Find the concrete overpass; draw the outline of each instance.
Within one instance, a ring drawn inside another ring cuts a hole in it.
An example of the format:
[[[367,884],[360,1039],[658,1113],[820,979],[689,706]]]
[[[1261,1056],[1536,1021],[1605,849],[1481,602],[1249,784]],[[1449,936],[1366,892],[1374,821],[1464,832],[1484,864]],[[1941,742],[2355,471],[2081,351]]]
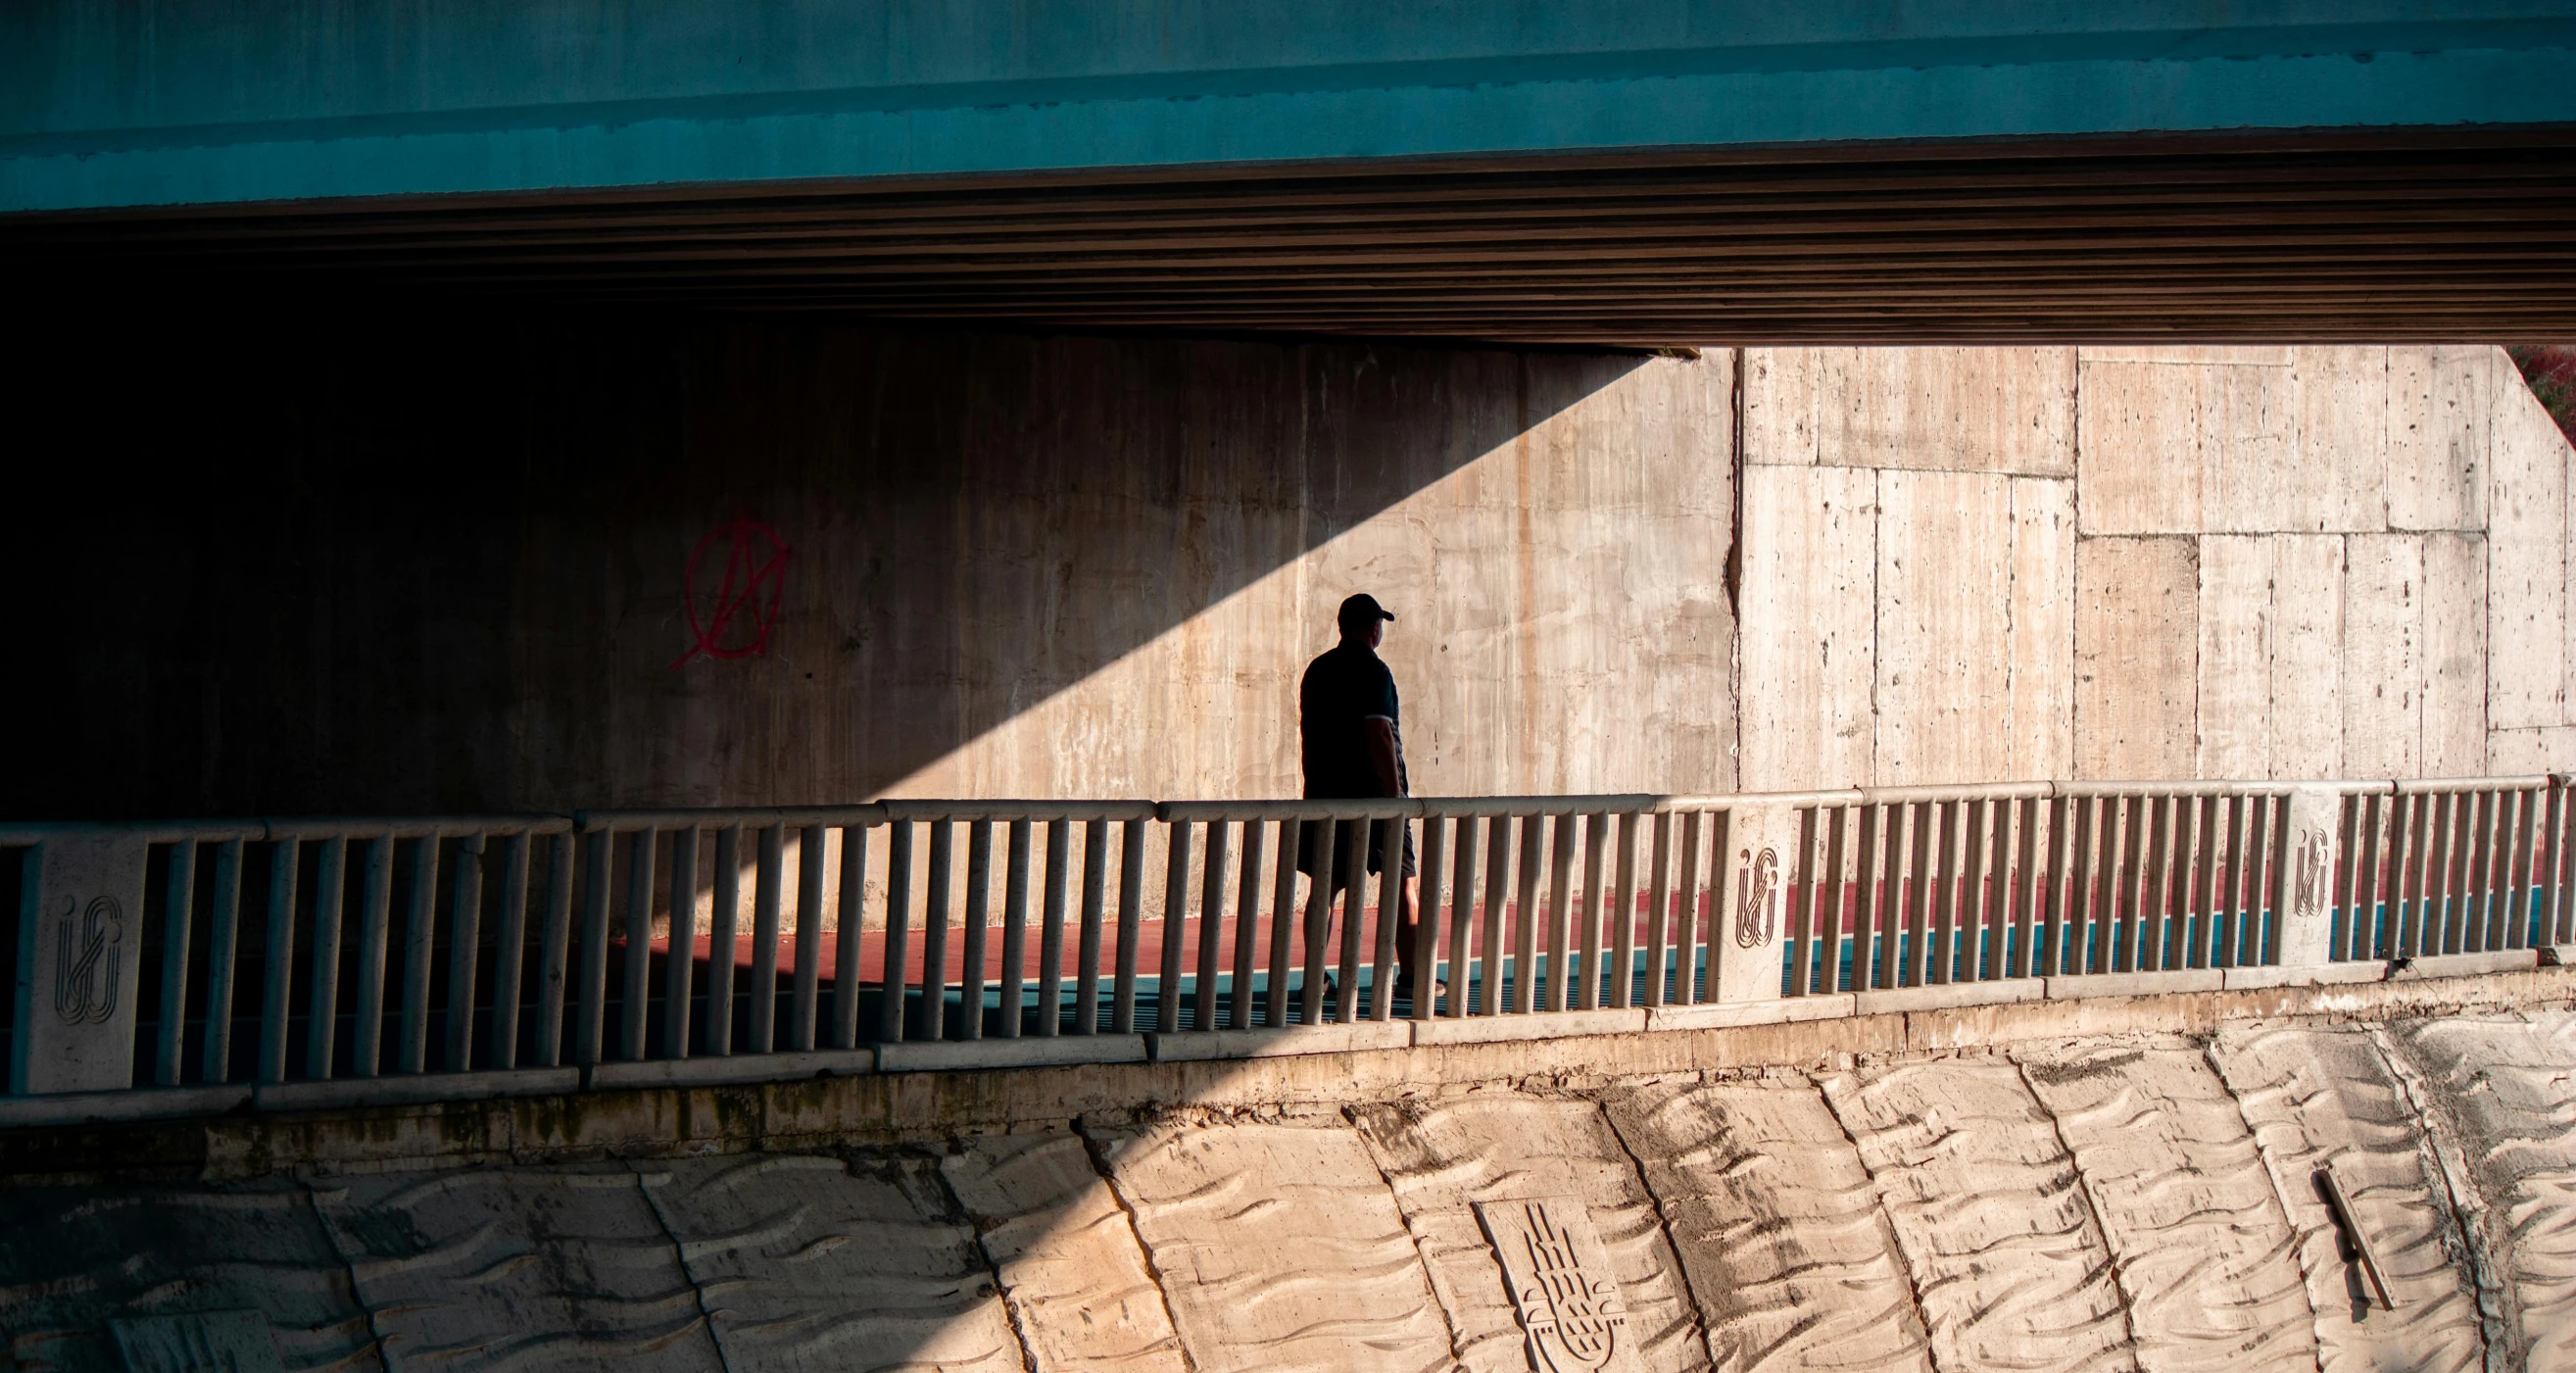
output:
[[[1663,344],[1827,339],[2541,337],[2575,328],[2576,9],[2560,0],[2215,4],[1537,4],[1414,8],[1350,1],[1258,11],[1216,1],[899,3],[859,11],[792,0],[522,6],[491,1],[413,12],[227,5],[181,11],[65,0],[0,15],[0,246],[39,282],[125,280],[149,263],[188,285],[208,274],[315,275],[324,287],[684,304],[989,324]]]

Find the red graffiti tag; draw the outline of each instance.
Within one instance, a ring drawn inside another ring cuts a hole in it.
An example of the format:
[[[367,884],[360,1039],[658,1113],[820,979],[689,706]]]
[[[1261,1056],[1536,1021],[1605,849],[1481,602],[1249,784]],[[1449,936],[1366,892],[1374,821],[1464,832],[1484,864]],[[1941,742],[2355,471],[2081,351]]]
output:
[[[764,655],[779,608],[789,548],[771,528],[746,516],[727,522],[705,535],[691,555],[684,571],[683,603],[694,642],[671,666],[675,671],[698,655],[727,660]],[[721,542],[724,564],[721,580],[713,588],[713,602],[702,614],[700,601],[701,569]]]

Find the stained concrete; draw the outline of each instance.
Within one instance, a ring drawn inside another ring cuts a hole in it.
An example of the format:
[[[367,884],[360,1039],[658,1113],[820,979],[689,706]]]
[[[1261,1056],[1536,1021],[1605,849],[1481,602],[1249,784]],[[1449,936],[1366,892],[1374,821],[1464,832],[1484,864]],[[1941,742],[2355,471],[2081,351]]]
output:
[[[190,1159],[161,1134],[0,1134],[16,1185],[0,1189],[0,1332],[22,1369],[102,1367],[114,1319],[150,1314],[256,1311],[289,1367],[1068,1368],[1526,1368],[1527,1344],[1476,1203],[1542,1196],[1583,1209],[1604,1256],[1580,1275],[1642,1367],[1734,1369],[2453,1369],[2558,1366],[2568,1333],[2564,1120],[2576,1107],[2576,973],[2518,975],[1952,1008],[1859,1020],[1201,1063],[924,1075],[194,1124],[207,1145]],[[2397,1299],[2378,1309],[2314,1178],[2333,1167]]]

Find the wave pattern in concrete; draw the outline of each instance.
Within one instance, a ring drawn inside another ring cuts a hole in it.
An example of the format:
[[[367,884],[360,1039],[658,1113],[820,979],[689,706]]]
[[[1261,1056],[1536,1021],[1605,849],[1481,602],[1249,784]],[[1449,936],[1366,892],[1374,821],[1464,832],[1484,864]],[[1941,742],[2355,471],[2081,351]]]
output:
[[[1390,1183],[1454,1331],[1461,1365],[1472,1373],[1517,1373],[1529,1366],[1523,1335],[1494,1248],[1479,1226],[1473,1203],[1552,1195],[1574,1196],[1585,1203],[1612,1265],[1629,1332],[1646,1368],[1662,1373],[1708,1369],[1709,1359],[1656,1206],[1620,1140],[1592,1102],[1491,1091],[1431,1106],[1409,1103],[1361,1107],[1351,1113]]]
[[[2576,1368],[2576,1018],[2556,1012],[2530,1018],[2441,1020],[2400,1024],[2389,1033],[2396,1050],[2421,1072],[2437,1108],[2455,1134],[2477,1230],[2492,1273],[2491,1299],[2498,1305],[2505,1353],[2520,1368]]]
[[[1453,1366],[1452,1340],[1396,1201],[1356,1132],[1336,1119],[1329,1125],[1204,1123],[1108,1135],[1102,1140],[1112,1175],[1172,1303],[1174,1321],[1197,1370],[1348,1370],[1419,1373]]]
[[[941,1161],[948,1183],[975,1221],[1037,1371],[1097,1370],[1101,1373],[1185,1373],[1186,1367],[1166,1304],[1130,1223],[1077,1135],[1056,1133],[970,1140]]]
[[[1840,1373],[1849,1370],[1931,1373],[1927,1340],[1871,1177],[1815,1087],[1804,1080],[1760,1079],[1729,1083],[1655,1083],[1611,1095],[1607,1106],[1670,1220],[1671,1237],[1699,1302],[1718,1367],[1746,1372]]]
[[[2073,1155],[2098,1219],[2119,1261],[2116,1269],[2141,1365],[2152,1373],[2296,1373],[2317,1368],[2317,1342],[2295,1253],[2296,1240],[2243,1117],[2203,1054],[2194,1049],[2112,1046],[2024,1061],[2024,1074]]]
[[[969,1224],[952,1210],[931,1162],[897,1151],[853,1160],[803,1155],[759,1155],[644,1166],[644,1193],[664,1223],[700,1295],[727,1368],[794,1370],[798,1373],[931,1366],[968,1373],[1015,1373],[1024,1367],[1021,1349]]]
[[[1837,1075],[1823,1082],[1828,1099],[1877,1182],[1930,1329],[1936,1363],[1945,1370],[2050,1370],[2059,1373],[2120,1373],[2137,1368],[2109,1248],[2082,1191],[2075,1164],[2047,1114],[2009,1063],[1953,1060]]]
[[[2377,1373],[2381,1370],[2463,1373],[2485,1366],[2485,1348],[2474,1286],[2467,1274],[2457,1223],[2415,1115],[2368,1035],[2350,1027],[2256,1025],[2223,1029],[2209,1051],[2249,1125],[2295,1233],[2324,1373]],[[2317,1181],[2318,1171],[2331,1166],[2371,1240],[2397,1303],[2395,1311],[2378,1309]]]
[[[0,1187],[0,1360],[0,1366],[46,1373],[123,1367],[108,1324],[115,1319],[178,1312],[256,1310],[265,1316],[283,1367],[294,1371],[380,1368],[370,1323],[303,1187],[283,1178],[242,1187],[178,1187],[105,1190],[81,1187]]]

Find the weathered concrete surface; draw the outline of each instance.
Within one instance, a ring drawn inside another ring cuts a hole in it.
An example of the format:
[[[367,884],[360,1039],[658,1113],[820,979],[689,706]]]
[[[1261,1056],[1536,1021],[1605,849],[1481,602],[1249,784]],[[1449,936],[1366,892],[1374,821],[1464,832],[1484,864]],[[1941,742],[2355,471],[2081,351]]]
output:
[[[1991,1005],[1823,1022],[1211,1063],[1121,1065],[664,1091],[195,1126],[232,1143],[184,1161],[120,1136],[60,1131],[91,1175],[39,1178],[46,1139],[0,1134],[15,1186],[0,1189],[0,1332],[23,1369],[92,1368],[113,1357],[109,1321],[139,1313],[259,1311],[290,1367],[1071,1368],[1522,1368],[1528,1356],[1473,1202],[1551,1196],[1582,1207],[1609,1253],[1586,1285],[1615,1284],[1640,1366],[1683,1368],[2543,1368],[2562,1364],[2571,1277],[2563,1121],[2576,1111],[2576,971]],[[2313,1179],[2331,1163],[2393,1284],[2397,1310],[2373,1309]]]

